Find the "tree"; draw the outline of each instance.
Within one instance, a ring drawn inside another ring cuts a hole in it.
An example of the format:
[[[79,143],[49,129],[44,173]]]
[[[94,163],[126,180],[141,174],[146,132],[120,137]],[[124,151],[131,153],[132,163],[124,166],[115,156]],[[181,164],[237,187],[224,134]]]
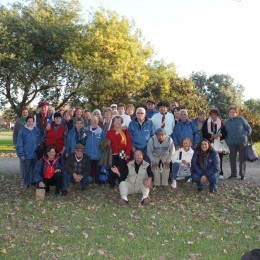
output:
[[[27,4],[15,3],[8,8],[4,6],[0,6],[0,103],[2,106],[8,103],[18,116],[21,108],[28,105],[36,99],[48,99],[52,101],[54,105],[63,104],[76,94],[82,83],[84,75],[67,63],[64,57],[67,49],[74,40],[80,37],[81,25],[79,25],[80,7],[77,0],[68,1],[56,0],[51,1],[43,0],[35,0]]]
[[[190,78],[194,83],[198,90],[201,94],[206,96],[208,103],[210,107],[216,107],[219,109],[221,117],[227,117],[228,113],[228,109],[231,104],[235,104],[239,106],[242,104],[243,99],[244,87],[238,84],[234,85],[234,79],[230,75],[220,74],[215,74],[209,77],[207,77],[205,73],[201,72],[191,74]]]
[[[260,111],[260,100],[258,99],[250,99],[246,101],[244,102],[246,103],[244,103],[250,111],[254,112],[254,113],[258,114],[259,117]]]
[[[140,31],[135,29],[133,25],[124,17],[119,16],[117,13],[100,8],[99,10],[92,14],[89,22],[82,35],[82,37],[79,41],[75,41],[66,57],[73,65],[85,72],[84,90],[82,93],[88,99],[88,103],[93,107],[108,105],[112,102],[128,102],[134,98],[140,90],[144,88],[147,77],[146,70],[146,63],[152,54],[152,50],[149,46],[144,44]]]

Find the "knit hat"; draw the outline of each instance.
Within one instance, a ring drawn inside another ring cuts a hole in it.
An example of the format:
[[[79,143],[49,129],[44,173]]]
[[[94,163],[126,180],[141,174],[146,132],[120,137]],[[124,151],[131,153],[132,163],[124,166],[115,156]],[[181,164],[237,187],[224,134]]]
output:
[[[75,148],[76,150],[79,149],[84,150],[84,146],[83,145],[79,143],[80,144],[77,144]]]

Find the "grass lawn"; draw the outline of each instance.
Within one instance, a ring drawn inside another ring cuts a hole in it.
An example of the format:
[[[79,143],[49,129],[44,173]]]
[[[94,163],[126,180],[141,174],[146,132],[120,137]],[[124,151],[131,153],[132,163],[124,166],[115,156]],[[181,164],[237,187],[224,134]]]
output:
[[[3,130],[1,131],[0,132],[0,153],[15,153],[15,151],[13,147],[12,138],[13,132],[9,130]]]
[[[3,172],[0,176],[0,220],[0,259],[32,259],[45,258],[58,259],[62,258],[69,259],[99,259],[104,257],[114,259],[241,259],[242,254],[260,246],[260,186],[239,181],[227,181],[221,182],[218,194],[211,194],[206,190],[199,195],[194,184],[179,182],[177,191],[173,191],[170,187],[166,190],[159,189],[151,192],[152,203],[145,207],[139,205],[140,195],[129,196],[130,204],[124,207],[116,206],[119,196],[118,192],[110,190],[107,186],[90,186],[86,192],[81,192],[78,185],[73,185],[67,197],[54,197],[53,189],[44,201],[35,201],[35,192],[34,188],[26,189],[20,189],[21,182],[19,175],[9,175]]]

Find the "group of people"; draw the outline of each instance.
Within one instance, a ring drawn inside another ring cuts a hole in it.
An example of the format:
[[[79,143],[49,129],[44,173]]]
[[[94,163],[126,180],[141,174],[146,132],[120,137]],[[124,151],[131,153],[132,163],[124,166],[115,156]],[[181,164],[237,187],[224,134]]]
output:
[[[229,118],[223,123],[220,118],[218,108],[212,108],[207,119],[205,110],[200,110],[197,117],[190,121],[187,110],[180,108],[178,102],[169,103],[161,100],[157,105],[158,111],[154,100],[148,100],[146,106],[135,109],[134,105],[113,104],[102,112],[98,108],[92,111],[79,108],[56,112],[49,111],[49,103],[45,101],[38,103],[39,112],[32,117],[26,107],[22,109],[20,118],[15,123],[13,134],[13,142],[20,160],[20,167],[25,188],[34,185],[49,192],[51,186],[56,186],[55,195],[67,195],[71,182],[80,183],[82,190],[86,190],[90,183],[102,184],[107,182],[111,188],[119,187],[121,198],[118,204],[123,205],[128,204],[128,194],[137,193],[142,193],[141,203],[147,205],[150,201],[149,196],[150,188],[167,187],[170,181],[172,189],[177,189],[177,181],[182,178],[197,183],[199,193],[208,181],[209,192],[216,192],[218,180],[223,178],[224,173],[222,167],[223,154],[215,150],[212,145],[216,140],[220,141],[225,140],[230,150],[229,156],[231,168],[231,175],[227,178],[232,179],[237,177],[237,153],[239,153],[239,174],[242,181],[245,177],[246,163],[245,153],[247,142],[247,138],[251,133],[251,128],[245,118],[239,116],[237,106],[231,106],[229,110]]]

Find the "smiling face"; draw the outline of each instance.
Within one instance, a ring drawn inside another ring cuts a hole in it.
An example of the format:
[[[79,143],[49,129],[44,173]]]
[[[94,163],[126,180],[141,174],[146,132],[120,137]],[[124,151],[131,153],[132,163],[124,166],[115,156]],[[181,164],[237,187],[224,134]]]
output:
[[[159,111],[162,115],[167,113],[167,109],[168,110],[166,106],[160,106],[159,109]]]
[[[24,118],[24,119],[29,115],[29,111],[26,109],[24,109],[21,114],[22,118]]]
[[[54,148],[52,149],[50,149],[47,153],[47,157],[48,155],[49,160],[53,160],[55,158],[56,152]]]
[[[98,126],[99,120],[97,116],[92,116],[91,121],[91,125],[93,128],[97,128]]]
[[[40,113],[45,115],[46,114],[48,113],[48,108],[50,108],[46,105],[45,105],[41,107],[40,108]]]
[[[136,150],[134,154],[134,158],[137,164],[140,164],[143,160],[143,155],[141,151],[140,150]]]
[[[209,143],[205,141],[202,141],[201,143],[201,147],[202,151],[206,152],[209,148]]]
[[[26,125],[31,128],[32,127],[34,126],[34,119],[32,118],[28,118],[26,122]]]
[[[55,117],[54,120],[55,124],[60,125],[62,120],[62,118],[60,117]]]
[[[237,116],[238,114],[236,110],[234,109],[230,109],[229,112],[229,116],[231,119]]]

